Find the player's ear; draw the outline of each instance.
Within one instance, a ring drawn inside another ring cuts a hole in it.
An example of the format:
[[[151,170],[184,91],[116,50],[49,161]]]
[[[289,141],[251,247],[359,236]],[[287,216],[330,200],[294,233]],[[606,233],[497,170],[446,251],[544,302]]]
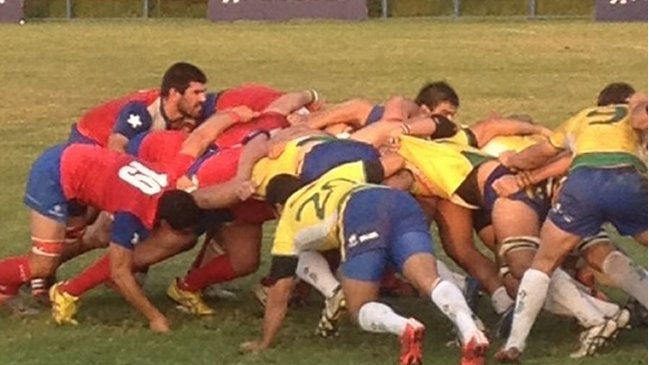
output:
[[[278,219],[281,215],[284,207],[283,205],[279,203],[275,203],[273,206],[273,212]]]

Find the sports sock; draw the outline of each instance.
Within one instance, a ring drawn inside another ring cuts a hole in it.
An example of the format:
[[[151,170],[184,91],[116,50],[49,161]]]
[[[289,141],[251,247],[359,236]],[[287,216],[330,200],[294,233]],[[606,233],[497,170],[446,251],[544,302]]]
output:
[[[589,327],[603,323],[605,320],[603,313],[589,300],[588,295],[579,289],[573,279],[563,270],[557,268],[552,276],[548,292],[548,296],[552,296],[552,300],[572,312],[572,316],[576,318],[582,326]]]
[[[315,288],[327,298],[331,298],[335,293],[336,289],[341,285],[333,274],[326,259],[319,253],[315,251],[305,251],[300,253],[296,273],[298,277]]]
[[[183,290],[194,292],[198,292],[209,285],[229,281],[237,277],[237,275],[232,267],[231,261],[229,255],[222,255],[216,257],[201,267],[190,271],[187,275],[178,282],[178,286]]]
[[[437,259],[436,264],[438,274],[441,279],[454,284],[463,291],[465,290],[466,286],[466,277],[457,273],[453,272],[445,263]]]
[[[641,267],[619,251],[613,251],[605,258],[602,264],[602,271],[606,274],[613,280],[616,285],[638,301],[647,309],[648,284],[647,275],[647,270]]]
[[[526,339],[545,300],[550,283],[550,278],[544,273],[535,269],[528,269],[525,273],[520,283],[514,313],[511,331],[505,347],[508,348],[515,347],[521,351],[524,350]]]
[[[502,314],[515,303],[513,299],[509,296],[504,286],[499,286],[491,295],[491,300],[492,306],[497,314]]]
[[[8,295],[16,295],[21,285],[31,280],[31,272],[28,261],[28,256],[15,256],[0,260],[0,293]]]
[[[104,255],[84,270],[83,272],[67,281],[60,287],[62,291],[77,297],[99,285],[109,280],[110,280],[110,261],[108,255]]]
[[[468,306],[459,288],[451,283],[446,281],[440,281],[433,289],[430,296],[433,302],[458,328],[461,338],[463,344],[467,344],[478,329],[472,317],[472,312]]]
[[[372,332],[384,333],[387,332],[399,335],[403,333],[409,320],[397,314],[388,306],[384,304],[376,302],[368,302],[359,309],[358,322],[361,328],[367,331]]]

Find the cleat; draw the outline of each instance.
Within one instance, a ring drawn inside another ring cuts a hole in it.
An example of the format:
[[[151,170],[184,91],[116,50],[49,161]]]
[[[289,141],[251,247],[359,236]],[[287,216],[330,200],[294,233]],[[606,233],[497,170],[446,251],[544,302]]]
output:
[[[463,346],[461,358],[460,365],[484,365],[486,353],[489,346],[489,342],[485,336],[482,332],[478,332],[473,336],[472,336],[469,342]]]
[[[508,348],[502,348],[493,356],[497,361],[503,363],[515,363],[515,364],[519,363],[520,359],[522,355],[521,351],[515,347]]]
[[[226,288],[222,285],[218,284],[214,284],[205,288],[202,292],[203,296],[210,298],[215,298],[220,300],[237,301],[239,300],[238,295],[232,290]]]
[[[177,308],[182,311],[191,314],[198,316],[210,316],[215,314],[215,311],[204,302],[199,292],[193,292],[184,290],[178,287],[178,280],[174,280],[167,290],[167,296],[178,304]]]
[[[618,335],[620,330],[625,329],[631,329],[630,321],[631,323],[631,312],[626,308],[621,308],[614,316],[609,319],[613,320],[616,324],[617,328],[618,329],[614,335],[614,339]]]
[[[14,296],[8,296],[0,295],[0,303],[10,311],[12,316],[20,317],[24,317],[33,316],[39,314],[40,310],[31,306],[27,303],[18,295]]]
[[[400,365],[422,365],[422,345],[425,332],[425,326],[418,321],[412,318],[410,318],[406,327],[400,338],[401,346]]]
[[[263,307],[265,307],[267,302],[269,287],[262,284],[258,284],[253,286],[251,290],[254,296],[258,301],[261,305]]]
[[[59,325],[69,324],[76,325],[79,323],[73,318],[77,311],[77,302],[79,298],[68,293],[62,291],[60,287],[65,283],[63,282],[58,282],[50,288],[49,295],[50,301],[52,305],[51,310],[52,319]]]
[[[631,316],[629,324],[631,328],[647,328],[648,318],[647,309],[634,298],[630,298],[625,307],[630,312]]]
[[[473,312],[475,312],[479,303],[481,287],[479,282],[475,278],[471,277],[466,277],[465,282],[464,296],[469,307]]]
[[[336,289],[332,297],[325,299],[325,306],[322,312],[320,320],[315,331],[315,335],[326,338],[339,335],[339,323],[346,309],[346,301],[343,293],[339,285]]]
[[[615,337],[619,330],[616,320],[608,319],[602,324],[590,327],[582,332],[579,337],[580,344],[580,348],[576,351],[570,354],[570,358],[577,359],[595,354],[598,349],[604,346],[607,342]]]
[[[515,305],[511,305],[502,315],[496,324],[494,332],[494,336],[497,338],[502,339],[509,337],[511,330],[513,319]]]

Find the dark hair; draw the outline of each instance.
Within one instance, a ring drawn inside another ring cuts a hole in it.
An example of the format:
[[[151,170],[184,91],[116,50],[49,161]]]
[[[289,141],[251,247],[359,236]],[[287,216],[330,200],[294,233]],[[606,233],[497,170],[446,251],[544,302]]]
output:
[[[160,93],[164,97],[168,96],[172,88],[183,94],[191,82],[206,83],[207,79],[206,75],[197,67],[189,63],[183,62],[178,62],[169,67],[163,76]]]
[[[274,206],[276,204],[284,204],[292,194],[299,190],[304,185],[299,178],[289,174],[279,174],[272,178],[269,182],[266,189],[266,202]]]
[[[175,189],[166,191],[163,193],[158,203],[158,207],[156,215],[156,222],[158,223],[162,220],[166,221],[174,230],[181,230],[190,229],[196,227],[201,217],[201,210],[198,206],[190,193],[182,190]]]
[[[439,81],[437,82],[432,82],[424,85],[420,90],[415,100],[416,105],[424,105],[431,109],[433,109],[442,102],[448,102],[457,108],[459,107],[459,97],[453,88],[447,83],[443,81]]]
[[[635,92],[635,90],[630,84],[622,82],[617,82],[607,85],[599,94],[597,100],[597,106],[603,106],[615,104],[628,104],[628,98],[632,96]]]

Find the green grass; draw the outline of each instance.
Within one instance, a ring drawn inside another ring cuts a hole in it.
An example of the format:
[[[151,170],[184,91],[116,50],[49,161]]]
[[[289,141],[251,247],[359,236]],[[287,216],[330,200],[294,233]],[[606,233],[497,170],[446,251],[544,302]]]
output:
[[[640,89],[647,89],[647,29],[645,24],[599,24],[588,22],[451,22],[409,19],[358,23],[318,22],[213,24],[203,20],[169,21],[31,23],[24,26],[0,25],[3,50],[0,72],[2,90],[0,140],[2,183],[0,194],[0,256],[26,252],[29,245],[27,212],[21,203],[25,177],[31,162],[45,147],[65,139],[71,123],[88,107],[132,90],[157,85],[164,69],[176,60],[188,60],[201,66],[207,73],[213,90],[251,81],[264,82],[283,89],[315,88],[333,102],[360,95],[378,102],[393,94],[412,96],[424,81],[446,79],[462,96],[459,120],[468,123],[495,110],[501,113],[525,112],[552,127],[582,108],[592,105],[599,90],[608,82],[625,79]],[[259,334],[261,311],[247,294],[247,286],[267,270],[265,265],[257,275],[236,282],[244,299],[238,303],[213,303],[219,312],[215,318],[199,321],[176,312],[162,294],[172,277],[182,274],[193,256],[190,252],[152,270],[147,288],[153,300],[172,318],[175,332],[167,337],[150,334],[141,318],[120,298],[102,287],[84,298],[79,317],[81,324],[74,328],[54,328],[45,314],[24,321],[0,315],[0,364],[283,364],[396,364],[397,342],[392,336],[366,334],[347,323],[340,338],[326,342],[310,335],[320,306],[314,297],[313,306],[292,311],[276,348],[261,355],[239,356],[236,345]],[[623,332],[614,348],[595,358],[574,362],[567,357],[576,344],[577,330],[570,320],[543,315],[532,333],[525,364],[647,364],[647,330]],[[457,350],[444,348],[450,326],[427,301],[400,300],[393,303],[403,313],[417,316],[429,325],[425,357],[428,364],[456,364]],[[66,278],[90,261],[92,254],[68,264],[59,273]],[[647,250],[624,240],[622,244],[639,262],[647,262]],[[479,313],[491,324],[495,320],[484,301]]]

